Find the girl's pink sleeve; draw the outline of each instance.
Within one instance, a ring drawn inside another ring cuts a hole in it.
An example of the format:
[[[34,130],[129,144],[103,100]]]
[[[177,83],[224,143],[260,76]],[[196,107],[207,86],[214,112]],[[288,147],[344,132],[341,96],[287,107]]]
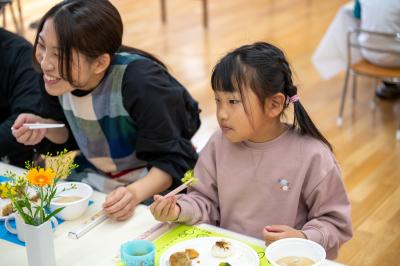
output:
[[[328,259],[333,259],[337,257],[340,245],[352,238],[351,208],[350,203],[345,190],[338,167],[336,166],[327,172],[326,176],[316,185],[306,197],[306,204],[309,209],[308,218],[308,222],[303,226],[302,230],[308,239],[312,240],[322,245],[326,249]]]
[[[193,224],[202,223],[217,224],[220,218],[219,210],[216,168],[216,135],[214,134],[210,139],[206,146],[203,149],[194,170],[195,176],[200,180],[196,184],[188,189],[188,193],[185,195],[178,195],[178,200],[177,202],[181,209],[180,215],[177,221],[180,222],[192,225]]]

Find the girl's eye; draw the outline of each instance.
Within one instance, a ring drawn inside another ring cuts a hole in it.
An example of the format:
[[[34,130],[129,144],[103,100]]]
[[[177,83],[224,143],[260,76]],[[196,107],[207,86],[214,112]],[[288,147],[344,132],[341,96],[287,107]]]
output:
[[[44,45],[42,43],[38,42],[38,47],[42,49],[44,49]]]
[[[215,100],[218,104],[220,101],[220,100],[221,99],[215,98]]]
[[[229,100],[229,104],[238,104],[241,102],[238,100]]]

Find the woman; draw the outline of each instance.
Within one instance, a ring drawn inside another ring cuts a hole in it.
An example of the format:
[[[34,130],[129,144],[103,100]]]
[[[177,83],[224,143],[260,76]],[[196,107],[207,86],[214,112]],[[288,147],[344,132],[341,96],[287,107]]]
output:
[[[169,74],[164,64],[148,53],[134,48],[122,47],[122,39],[123,27],[120,15],[115,7],[108,1],[90,0],[85,1],[67,0],[56,5],[45,14],[40,23],[34,46],[34,56],[42,72],[47,93],[58,97],[67,119],[71,131],[75,138],[82,153],[96,171],[85,175],[85,181],[105,192],[111,191],[103,205],[104,211],[117,220],[125,220],[131,216],[136,205],[154,194],[165,191],[173,185],[178,183],[184,172],[194,166],[197,156],[190,139],[200,126],[198,105],[181,84]],[[32,115],[22,115],[15,121],[13,134],[20,143],[31,144],[45,137],[57,143],[63,143],[68,137],[68,128],[30,130],[22,125],[26,123],[42,122],[43,118]],[[57,123],[46,119],[47,123]]]

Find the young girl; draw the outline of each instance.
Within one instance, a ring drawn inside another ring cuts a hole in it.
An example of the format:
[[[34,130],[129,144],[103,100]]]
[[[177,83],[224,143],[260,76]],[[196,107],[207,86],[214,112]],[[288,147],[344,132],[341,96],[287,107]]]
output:
[[[100,190],[107,192],[112,191],[107,197],[103,207],[110,216],[118,220],[125,220],[131,216],[136,205],[147,198],[164,191],[179,180],[188,169],[193,168],[198,156],[190,140],[200,125],[198,106],[182,85],[169,74],[164,64],[146,52],[121,46],[123,27],[120,15],[116,9],[108,0],[66,0],[51,8],[41,20],[34,45],[35,58],[42,71],[47,93],[58,97],[68,122],[68,126],[79,146],[81,152],[90,163],[95,171],[85,172],[83,176],[84,180]],[[18,117],[13,126],[13,133],[18,141],[27,144],[32,144],[46,137],[56,143],[64,143],[68,137],[68,128],[32,130],[22,125],[26,123],[54,123],[58,121],[27,114]]]
[[[292,237],[307,238],[317,242],[325,248],[329,258],[336,258],[340,245],[351,238],[352,234],[350,211],[350,204],[341,177],[339,168],[331,150],[331,146],[314,125],[299,100],[296,87],[292,82],[292,73],[282,51],[268,43],[256,43],[238,48],[221,59],[214,69],[211,80],[217,106],[217,117],[221,129],[214,134],[202,152],[194,170],[199,182],[188,190],[188,194],[167,198],[157,195],[150,209],[157,220],[164,221],[175,221],[189,224],[204,223],[216,224],[224,228],[258,238],[264,238],[267,243],[283,238]],[[284,111],[291,102],[294,107],[294,125],[289,125],[280,121]]]

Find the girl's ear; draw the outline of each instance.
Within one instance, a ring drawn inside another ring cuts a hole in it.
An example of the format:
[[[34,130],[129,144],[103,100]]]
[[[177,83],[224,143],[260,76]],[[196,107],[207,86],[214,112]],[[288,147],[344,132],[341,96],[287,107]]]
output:
[[[279,92],[267,98],[264,105],[264,109],[265,113],[268,117],[273,118],[278,117],[282,112],[285,106],[285,95],[282,93]]]
[[[97,58],[94,63],[94,72],[95,74],[99,74],[105,71],[106,71],[109,66],[111,62],[111,58],[109,54],[105,53],[104,53]]]

